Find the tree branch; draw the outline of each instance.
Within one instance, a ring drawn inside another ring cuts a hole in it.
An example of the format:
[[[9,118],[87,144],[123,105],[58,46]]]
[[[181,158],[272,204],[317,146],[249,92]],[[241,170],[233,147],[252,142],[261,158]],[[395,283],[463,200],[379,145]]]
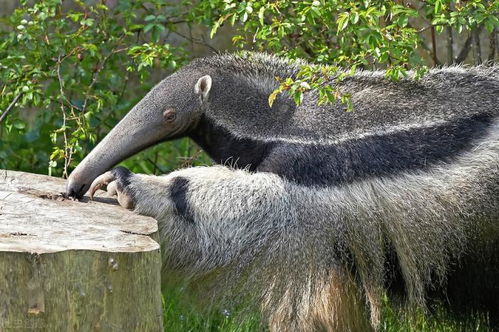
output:
[[[440,63],[437,56],[437,48],[436,41],[435,28],[433,25],[431,28],[432,52],[430,53],[432,54],[432,58],[435,66],[439,65]]]
[[[492,62],[494,59],[497,46],[497,28],[493,28],[495,29],[490,33],[489,40],[489,50],[488,61]]]
[[[105,56],[103,60],[99,63],[97,65],[96,70],[92,73],[92,77],[91,82],[87,88],[87,90],[85,94],[85,98],[83,104],[81,108],[81,112],[85,112],[87,107],[88,101],[90,96],[90,92],[94,85],[96,84],[99,74],[105,66],[107,61],[109,60],[112,55],[128,50],[127,46],[126,48],[116,49],[112,50],[109,54]],[[123,39],[124,35],[118,40],[120,41]]]
[[[448,64],[452,64],[454,62],[453,43],[454,45],[453,37],[453,33],[452,28],[453,27],[449,26],[447,28],[446,26],[447,36],[447,54]]]
[[[477,28],[471,32],[472,39],[473,53],[475,64],[476,65],[478,65],[482,63],[481,47],[480,42],[480,30],[482,29]]]
[[[172,32],[185,39],[191,42],[192,43],[202,45],[209,48],[211,50],[215,52],[218,52],[219,50],[210,45],[204,38],[204,35],[200,35],[202,39],[192,38],[176,31],[172,31]]]
[[[21,92],[17,94],[13,100],[9,105],[4,112],[3,111],[0,117],[0,124],[6,118],[8,114],[13,108],[19,99],[22,95],[23,93]]]
[[[72,147],[68,143],[67,131],[66,124],[67,116],[64,107],[64,100],[68,100],[67,99],[64,92],[64,86],[61,73],[60,71],[62,62],[68,57],[63,57],[59,56],[56,66],[56,70],[59,86],[61,98],[60,103],[61,112],[63,117],[63,123],[61,128],[63,128],[64,150],[64,165],[63,174],[64,178],[68,178],[68,168],[70,164],[72,157],[73,151]]]
[[[457,57],[456,57],[454,62],[456,63],[460,63],[464,61],[466,58],[469,52],[471,46],[472,36],[471,31],[463,46]]]

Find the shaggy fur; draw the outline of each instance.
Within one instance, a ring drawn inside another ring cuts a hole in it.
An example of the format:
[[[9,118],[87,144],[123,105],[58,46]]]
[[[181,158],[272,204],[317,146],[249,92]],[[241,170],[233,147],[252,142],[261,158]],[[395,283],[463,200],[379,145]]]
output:
[[[499,310],[499,285],[489,281],[499,279],[499,67],[447,68],[433,70],[421,81],[390,82],[379,72],[362,72],[340,84],[340,90],[352,94],[354,111],[346,113],[342,104],[317,107],[315,91],[306,94],[302,105],[297,107],[286,94],[280,96],[271,110],[266,99],[276,86],[274,76],[287,77],[296,73],[297,65],[267,55],[251,54],[247,57],[223,56],[198,60],[156,86],[92,153],[77,173],[90,169],[103,159],[101,152],[113,148],[113,140],[136,122],[155,118],[150,112],[176,107],[185,111],[167,139],[189,135],[218,162],[232,161],[232,166],[197,167],[177,171],[161,177],[133,174],[118,168],[110,173],[117,193],[132,201],[138,213],[155,217],[159,222],[166,271],[180,272],[187,278],[207,277],[228,294],[250,294],[258,300],[272,331],[365,331],[378,325],[382,295],[386,294],[409,305],[424,308],[428,299],[443,298],[450,306],[463,304],[466,309],[487,310],[496,321]],[[212,87],[201,96],[194,93],[194,85],[202,75],[211,75]],[[465,297],[466,287],[475,286],[473,296]]]
[[[235,276],[243,274],[248,282],[244,287],[258,291],[274,331],[309,331],[321,326],[331,330],[339,325],[341,331],[361,331],[364,307],[368,302],[374,324],[379,320],[379,304],[391,271],[385,270],[390,249],[395,251],[409,300],[424,306],[425,290],[432,286],[444,287],[447,277],[466,250],[474,247],[472,241],[483,238],[485,229],[492,240],[498,237],[499,125],[495,125],[492,133],[471,152],[462,155],[455,164],[436,167],[430,172],[415,172],[394,177],[364,181],[340,188],[310,188],[290,183],[271,173],[252,173],[220,166],[185,169],[160,177],[141,175],[131,175],[129,189],[137,199],[136,212],[160,219],[164,258],[169,269],[180,270],[189,276],[198,276],[228,265],[235,273],[222,281],[242,282]],[[179,178],[183,179],[183,196],[182,209],[178,209],[179,196],[171,194]],[[350,267],[353,263],[355,272]]]

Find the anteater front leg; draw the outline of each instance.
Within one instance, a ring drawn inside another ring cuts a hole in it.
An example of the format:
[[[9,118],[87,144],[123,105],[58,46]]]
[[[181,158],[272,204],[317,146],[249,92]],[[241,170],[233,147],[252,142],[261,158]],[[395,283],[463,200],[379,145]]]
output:
[[[109,196],[117,196],[118,201],[121,206],[128,209],[133,209],[135,205],[134,200],[135,202],[134,193],[129,189],[130,181],[137,176],[124,167],[117,167],[101,175],[94,180],[89,190],[91,200],[92,199],[96,191],[104,186],[107,186],[107,191]]]

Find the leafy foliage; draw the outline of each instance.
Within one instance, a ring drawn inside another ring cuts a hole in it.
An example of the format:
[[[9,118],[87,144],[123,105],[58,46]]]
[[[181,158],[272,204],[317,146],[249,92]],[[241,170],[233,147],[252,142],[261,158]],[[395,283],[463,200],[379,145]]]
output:
[[[106,1],[96,2],[73,1],[69,4],[54,0],[32,2],[23,0],[11,15],[1,18],[0,25],[0,116],[0,167],[33,171],[65,176],[109,129],[163,76],[177,69],[193,56],[188,43],[206,43],[203,38],[184,36],[180,30],[209,29],[211,37],[219,36],[222,25],[231,25],[232,42],[236,48],[272,52],[292,59],[303,58],[313,64],[303,66],[296,78],[277,78],[282,84],[269,98],[270,105],[278,94],[287,91],[299,105],[306,90],[318,89],[321,102],[334,102],[338,100],[349,105],[349,96],[325,83],[353,75],[358,68],[386,68],[388,77],[397,80],[410,74],[417,78],[424,74],[428,62],[439,64],[435,42],[431,50],[426,44],[427,33],[444,33],[444,28],[453,31],[456,37],[485,28],[494,38],[499,24],[499,3],[495,1],[448,1],[444,0],[412,1],[404,5],[400,1],[288,0],[269,1],[265,0],[246,1],[224,0],[166,2],[161,0],[147,1],[120,0],[111,6]],[[207,158],[189,142],[182,141],[169,145],[161,155],[157,147],[124,163],[134,171],[158,173],[193,163],[208,163]],[[467,39],[459,55],[447,62],[462,61],[471,45]],[[171,42],[171,32],[186,39],[182,42]],[[495,44],[488,59],[495,59]]]
[[[292,58],[304,58],[320,66],[304,66],[296,79],[285,79],[278,92],[289,91],[297,103],[301,102],[303,92],[312,89],[320,90],[320,102],[333,102],[340,98],[342,102],[348,102],[348,98],[330,86],[323,84],[333,76],[338,80],[354,74],[357,68],[367,68],[380,67],[386,68],[386,75],[395,80],[408,76],[408,69],[413,69],[413,77],[417,79],[426,71],[425,60],[419,49],[423,41],[422,34],[429,28],[442,33],[444,26],[451,27],[460,33],[464,30],[472,30],[484,25],[491,34],[499,24],[499,3],[495,1],[447,1],[443,0],[421,1],[412,1],[405,5],[398,1],[376,1],[372,0],[356,1],[333,0],[281,1],[242,1],[220,0],[201,2],[198,8],[200,13],[209,13],[203,18],[210,20],[212,26],[211,35],[215,34],[220,26],[226,22],[239,27],[233,39],[234,43],[241,49],[250,45],[254,49],[271,52]],[[346,72],[337,73],[341,67],[351,69]],[[275,95],[268,100],[271,104]]]
[[[19,96],[16,108],[25,109],[22,113],[10,115],[2,128],[0,146],[0,167],[42,172],[48,168],[49,173],[67,175],[73,161],[79,161],[89,150],[153,85],[152,69],[175,70],[187,60],[184,48],[161,43],[158,36],[167,23],[163,17],[151,15],[140,1],[122,1],[112,10],[103,4],[90,5],[82,1],[75,1],[72,9],[65,9],[60,0],[48,0],[31,5],[26,1],[21,1],[21,6],[2,22],[11,30],[2,29],[2,42],[0,46],[0,73],[1,89],[0,109],[5,109],[11,100]],[[139,166],[141,171],[151,171],[157,164]],[[168,9],[161,0],[153,8]],[[157,158],[157,154],[152,153],[146,159]],[[171,159],[165,164],[172,164]]]

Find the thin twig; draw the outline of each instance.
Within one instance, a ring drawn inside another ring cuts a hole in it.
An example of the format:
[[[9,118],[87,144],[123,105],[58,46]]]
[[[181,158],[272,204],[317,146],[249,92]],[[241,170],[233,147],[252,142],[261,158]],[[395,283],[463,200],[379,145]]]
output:
[[[0,117],[0,124],[5,119],[8,114],[15,105],[19,99],[22,95],[23,93],[21,92],[17,94],[14,99],[9,105],[5,111],[3,112],[2,113]]]
[[[64,101],[66,98],[64,93],[64,89],[62,77],[60,71],[61,64],[65,57],[62,59],[60,55],[58,58],[56,70],[57,72],[57,76],[59,84],[61,98],[60,103],[61,110],[63,117],[63,122],[62,129],[63,127],[64,149],[64,162],[63,177],[68,178],[68,168],[70,164],[72,157],[73,151],[72,147],[69,146],[67,137],[66,122],[66,113],[64,107]]]
[[[433,60],[435,60],[433,57],[433,52],[429,45],[427,44],[425,39],[422,33],[423,32],[426,30],[431,28],[435,26],[431,25],[428,25],[428,26],[422,29],[418,30],[418,34],[420,35],[419,43],[418,43],[428,54]],[[413,27],[410,23],[407,26],[410,28],[416,29]]]
[[[80,51],[81,51],[81,47],[77,47],[73,49],[67,54],[65,55],[59,55],[56,62],[57,64],[57,74],[59,82],[59,84],[62,88],[62,79],[60,75],[60,66],[62,63],[64,61],[69,57],[75,54]],[[80,110],[81,109],[77,106],[72,104],[70,100],[67,98],[65,94],[62,94],[63,101],[67,103],[70,107],[72,109],[76,109]]]
[[[194,37],[192,31],[192,26],[189,24],[188,26],[190,42],[191,50],[191,51],[194,55],[194,41],[193,43]]]
[[[427,30],[434,28],[438,26],[446,26],[446,24],[441,23],[439,24],[429,24],[428,26],[421,28],[418,30],[417,31],[418,35],[419,34],[426,31]]]
[[[173,20],[168,20],[164,22],[164,25],[171,24],[177,24],[186,23],[190,23],[190,22],[184,19],[179,19],[175,20],[171,19]]]
[[[210,45],[204,40],[204,36],[202,36],[202,39],[191,38],[188,36],[182,34],[177,31],[173,31],[173,33],[177,34],[179,36],[193,43],[205,46],[215,52],[218,52],[218,50]]]
[[[72,159],[73,149],[70,145],[69,147],[68,144],[66,129],[66,113],[65,113],[63,104],[61,102],[61,109],[63,116],[63,127],[64,129],[63,134],[65,147],[64,156],[65,156],[64,160],[64,164],[63,177],[66,178],[68,177],[68,170],[70,163]]]
[[[146,161],[150,163],[153,167],[153,171],[152,174],[159,175],[155,172],[158,170],[161,171],[161,165],[160,167],[157,163],[157,158],[158,154],[156,151],[154,160],[150,158],[146,158]]]
[[[99,74],[105,66],[106,63],[112,55],[128,50],[128,46],[124,48],[118,49],[112,51],[103,59],[101,63],[98,64],[98,68],[93,73],[91,82],[87,88],[84,101],[82,106],[81,111],[85,113],[86,109],[90,95],[89,95],[91,90],[96,83],[98,78]],[[124,35],[120,37],[119,42],[123,39]]]

